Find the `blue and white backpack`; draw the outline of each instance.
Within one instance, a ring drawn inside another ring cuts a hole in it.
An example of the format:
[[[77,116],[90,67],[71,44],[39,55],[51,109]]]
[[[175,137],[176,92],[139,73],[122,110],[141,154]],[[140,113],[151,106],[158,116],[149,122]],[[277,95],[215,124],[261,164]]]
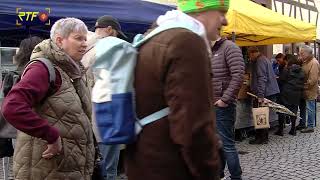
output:
[[[168,107],[152,114],[140,120],[136,117],[135,105],[134,75],[139,47],[156,35],[164,31],[175,28],[180,28],[191,29],[187,26],[172,24],[171,25],[161,26],[157,28],[145,37],[141,36],[136,36],[133,44],[132,44],[115,37],[107,37],[98,41],[95,47],[96,55],[96,60],[92,68],[96,82],[92,90],[93,111],[97,130],[100,141],[105,144],[129,144],[134,142],[137,136],[144,126],[162,118],[169,114],[169,109]]]

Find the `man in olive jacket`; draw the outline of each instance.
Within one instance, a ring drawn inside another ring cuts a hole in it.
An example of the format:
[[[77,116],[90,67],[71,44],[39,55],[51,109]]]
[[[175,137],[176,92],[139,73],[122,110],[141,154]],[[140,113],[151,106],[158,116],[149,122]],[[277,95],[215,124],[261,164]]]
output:
[[[235,43],[224,38],[221,38],[217,41],[216,41],[212,49],[213,55],[211,59],[211,64],[213,76],[212,77],[212,83],[214,95],[214,102],[216,113],[216,117],[217,129],[220,136],[223,142],[224,152],[224,159],[221,160],[222,166],[220,176],[222,179],[224,176],[224,168],[227,163],[229,171],[231,175],[231,179],[241,179],[242,170],[241,169],[237,150],[236,149],[234,139],[234,129],[236,110],[236,97],[243,82],[244,73],[245,67],[244,61],[241,50]]]
[[[302,133],[310,133],[314,132],[315,123],[315,119],[316,99],[318,95],[318,89],[319,71],[320,73],[319,67],[319,63],[313,56],[313,51],[311,47],[306,45],[304,45],[300,47],[299,56],[303,63],[302,66],[305,76],[304,93],[304,97],[305,103],[303,103],[304,105],[300,110],[302,119],[300,120],[299,129],[306,126],[306,111],[308,115],[307,118],[307,126],[306,128],[301,130]]]
[[[185,23],[192,26],[193,30],[178,28],[167,30],[157,35],[144,44],[140,49],[136,69],[135,79],[136,99],[136,110],[138,118],[145,117],[166,107],[170,109],[169,115],[144,127],[135,143],[127,146],[126,162],[127,166],[127,173],[129,180],[214,180],[219,179],[219,144],[215,126],[215,115],[213,109],[210,70],[210,57],[211,49],[209,41],[215,39],[222,25],[227,25],[224,15],[228,7],[228,1],[214,0],[210,1],[204,0],[194,0],[184,1],[178,1],[180,10],[173,10],[158,18],[157,25],[162,26],[167,23]]]

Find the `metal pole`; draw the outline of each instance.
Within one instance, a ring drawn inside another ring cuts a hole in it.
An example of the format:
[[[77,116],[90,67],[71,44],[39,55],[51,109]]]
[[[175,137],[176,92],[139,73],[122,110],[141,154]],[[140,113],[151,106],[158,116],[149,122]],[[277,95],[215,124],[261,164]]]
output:
[[[315,40],[314,42],[314,57],[316,58],[317,53],[316,42]]]
[[[294,43],[291,43],[291,54],[294,55],[295,55],[295,48]]]
[[[315,100],[315,128],[317,125],[317,100]],[[315,40],[314,43],[314,55],[316,59],[317,50],[317,46],[316,48],[317,45],[317,43]],[[317,60],[319,61],[318,58]]]
[[[320,59],[320,44],[317,43],[318,51],[318,62]]]
[[[1,53],[1,40],[0,43],[0,76],[1,74],[0,79],[0,83],[2,84],[3,77],[2,76],[3,69],[2,64],[2,60],[1,56],[2,58]],[[0,96],[1,96],[1,95],[0,94]]]
[[[3,159],[2,157],[3,165],[3,170],[4,180],[9,180],[9,157],[4,157]]]
[[[315,128],[317,125],[317,100],[315,100]]]
[[[232,42],[236,43],[235,42],[236,40],[236,36],[235,32],[232,32]]]

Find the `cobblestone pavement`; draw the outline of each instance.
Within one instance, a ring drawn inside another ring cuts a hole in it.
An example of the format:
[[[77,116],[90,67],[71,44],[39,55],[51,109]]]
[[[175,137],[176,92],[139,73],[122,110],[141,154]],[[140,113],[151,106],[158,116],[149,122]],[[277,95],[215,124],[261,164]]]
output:
[[[243,173],[243,179],[246,180],[307,180],[320,179],[320,128],[317,128],[314,133],[307,134],[297,133],[296,137],[286,134],[290,130],[287,128],[284,137],[281,137],[273,135],[273,131],[270,132],[269,143],[264,145],[250,145],[247,140],[237,144],[237,147],[240,152],[248,152],[245,154],[239,154]],[[127,179],[124,175],[120,175],[117,180],[125,180]],[[2,180],[3,178],[3,173],[1,167],[0,178]]]
[[[284,137],[281,137],[273,135],[273,131],[270,132],[269,143],[264,145],[250,145],[247,140],[237,144],[238,150],[241,152],[247,152],[247,154],[240,154],[240,160],[243,172],[243,179],[254,180],[262,179],[267,180],[296,180],[301,179],[305,180],[320,179],[320,128],[317,128],[315,132],[310,134],[303,134],[298,131],[296,137],[287,134],[289,130],[288,127],[285,132],[287,132]]]
[[[239,155],[243,172],[243,179],[246,180],[320,180],[320,139],[319,116],[318,119],[318,127],[316,128],[314,133],[307,134],[303,134],[298,131],[296,136],[288,135],[289,127],[286,128],[284,137],[274,136],[272,129],[270,132],[269,143],[264,145],[250,145],[248,142],[249,139],[244,140],[243,142],[237,143],[237,147],[240,152],[246,152]],[[0,180],[3,180],[3,174],[2,163],[1,161],[0,170]],[[127,179],[124,175],[120,175],[117,180],[125,180]],[[318,114],[320,117],[319,108],[318,107]]]

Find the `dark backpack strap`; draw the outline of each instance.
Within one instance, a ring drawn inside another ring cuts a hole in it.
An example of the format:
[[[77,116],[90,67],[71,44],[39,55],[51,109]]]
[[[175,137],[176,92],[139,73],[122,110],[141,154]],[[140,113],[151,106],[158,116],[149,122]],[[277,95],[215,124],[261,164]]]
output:
[[[38,58],[33,60],[32,60],[27,63],[25,67],[25,70],[26,70],[28,66],[36,62],[41,62],[45,65],[47,69],[49,74],[48,73],[49,77],[49,90],[47,94],[47,96],[49,96],[53,94],[54,92],[54,87],[56,79],[56,74],[55,69],[52,63],[49,59],[43,58]],[[25,71],[22,73],[22,77],[25,73]]]
[[[51,61],[45,58],[39,58],[32,60],[27,63],[25,67],[26,70],[28,66],[34,63],[39,61],[43,63],[46,67],[48,71],[49,75],[49,83],[51,87],[53,87],[55,83],[56,78],[56,74],[55,69]],[[25,71],[22,73],[22,77],[24,75]]]
[[[46,67],[49,73],[49,82],[52,87],[54,87],[55,82],[56,78],[56,74],[55,69],[51,61],[45,58],[38,58],[35,60],[33,61],[39,61],[43,63]]]

